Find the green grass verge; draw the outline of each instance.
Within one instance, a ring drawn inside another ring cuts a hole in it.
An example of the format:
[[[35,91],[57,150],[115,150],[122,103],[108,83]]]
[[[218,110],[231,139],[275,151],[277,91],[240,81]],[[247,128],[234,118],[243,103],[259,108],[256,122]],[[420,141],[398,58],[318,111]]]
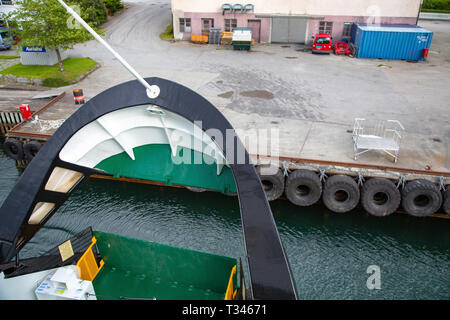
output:
[[[160,34],[160,38],[163,39],[174,39],[173,29],[173,25],[171,24],[168,26],[167,26],[166,30]]]
[[[450,14],[450,10],[433,9],[432,9],[422,9],[421,12],[437,13],[445,13]]]
[[[0,60],[5,60],[14,59],[21,58],[18,56],[8,56],[0,55]]]
[[[94,68],[97,64],[97,62],[89,58],[68,58],[63,61],[64,72],[59,71],[59,66],[58,64],[51,66],[36,66],[17,64],[1,71],[0,74],[5,75],[13,75],[19,77],[24,77],[30,79],[43,79],[43,86],[58,87],[68,85],[77,78],[85,74]]]

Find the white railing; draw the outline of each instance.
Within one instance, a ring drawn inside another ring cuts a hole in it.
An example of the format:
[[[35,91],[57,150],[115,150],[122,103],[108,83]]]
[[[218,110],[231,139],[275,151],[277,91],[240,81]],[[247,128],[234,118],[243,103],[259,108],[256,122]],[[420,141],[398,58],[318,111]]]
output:
[[[358,156],[371,150],[381,150],[394,157],[394,161],[397,162],[400,148],[400,143],[403,136],[404,128],[400,122],[396,120],[368,120],[360,118],[356,118],[354,124],[353,130],[354,152],[354,157],[357,161]]]

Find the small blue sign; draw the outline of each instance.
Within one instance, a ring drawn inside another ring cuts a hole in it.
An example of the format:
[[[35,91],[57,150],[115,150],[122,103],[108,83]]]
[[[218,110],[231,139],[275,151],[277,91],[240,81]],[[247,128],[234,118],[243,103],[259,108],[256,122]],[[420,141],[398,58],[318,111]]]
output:
[[[22,50],[24,52],[46,52],[46,51],[45,47],[23,47]]]

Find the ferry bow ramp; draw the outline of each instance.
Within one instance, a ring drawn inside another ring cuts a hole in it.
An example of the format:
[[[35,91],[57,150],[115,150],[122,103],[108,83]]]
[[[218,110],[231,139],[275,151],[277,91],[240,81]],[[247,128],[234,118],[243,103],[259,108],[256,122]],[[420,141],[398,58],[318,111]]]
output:
[[[163,149],[152,150],[150,146],[164,143],[169,154],[176,155],[180,149],[189,149],[187,145],[176,145],[168,132],[178,129],[195,139],[201,139],[202,143],[211,145],[211,138],[206,135],[196,136],[187,130],[186,124],[201,121],[203,132],[212,128],[220,130],[224,136],[232,127],[219,111],[204,98],[187,88],[173,82],[158,78],[146,78],[147,82],[159,88],[160,94],[152,100],[138,81],[131,81],[109,89],[91,99],[66,120],[44,145],[29,164],[0,209],[1,262],[6,263],[18,255],[19,251],[50,218],[83,180],[94,174],[120,176],[125,164],[132,163],[136,168],[153,159],[140,156],[162,151]],[[238,162],[238,153],[223,147],[215,152],[214,176],[220,176],[218,171],[221,166],[228,167],[232,175],[239,201],[251,285],[248,291],[253,299],[296,299],[297,295],[288,260],[261,182],[247,152],[245,152],[244,162]],[[244,150],[238,137],[234,136],[236,148]],[[124,110],[131,117],[126,119]],[[138,152],[140,148],[144,149],[142,153]],[[172,181],[176,181],[176,177],[171,177]]]

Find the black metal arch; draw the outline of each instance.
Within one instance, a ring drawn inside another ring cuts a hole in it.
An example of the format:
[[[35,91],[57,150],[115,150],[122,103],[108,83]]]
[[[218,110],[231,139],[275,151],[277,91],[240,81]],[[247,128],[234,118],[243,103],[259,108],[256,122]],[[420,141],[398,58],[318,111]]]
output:
[[[128,107],[147,104],[153,104],[178,114],[191,121],[201,121],[204,130],[217,129],[221,131],[224,137],[233,128],[223,115],[208,101],[193,91],[179,84],[160,78],[146,78],[147,83],[159,86],[161,93],[156,99],[150,99],[141,84],[135,80],[121,84],[106,90],[91,99],[69,118],[64,123],[45,144],[23,173],[0,209],[0,263],[9,262],[25,244],[66,200],[72,193],[62,194],[44,190],[45,184],[54,168],[57,166],[81,172],[87,177],[99,171],[62,161],[59,157],[59,152],[73,135],[83,127],[105,114]],[[254,299],[296,299],[297,295],[289,264],[266,196],[254,167],[250,162],[246,150],[244,163],[236,163],[237,152],[227,152],[225,144],[222,150],[226,158],[231,161],[230,165],[238,193],[241,216],[251,283],[252,295]],[[29,225],[27,222],[36,203],[50,201],[56,204],[54,209],[40,225]],[[244,149],[240,140],[235,136],[235,146]]]

